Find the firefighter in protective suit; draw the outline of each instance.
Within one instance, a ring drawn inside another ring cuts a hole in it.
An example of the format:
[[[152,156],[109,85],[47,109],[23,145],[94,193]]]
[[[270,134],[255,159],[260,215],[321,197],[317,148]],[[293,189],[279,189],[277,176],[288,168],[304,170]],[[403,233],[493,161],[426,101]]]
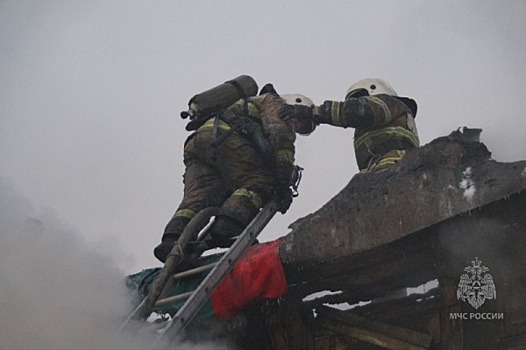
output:
[[[195,214],[206,207],[214,206],[221,207],[210,229],[210,247],[229,247],[233,242],[233,238],[241,233],[266,202],[276,196],[280,205],[279,211],[285,214],[292,201],[292,192],[290,183],[294,167],[295,141],[294,121],[287,122],[279,118],[279,112],[286,104],[285,100],[274,93],[266,93],[261,95],[240,100],[220,114],[208,120],[187,138],[184,148],[184,194],[183,199],[164,231],[161,244],[154,249],[154,254],[160,261],[165,262],[166,258],[185,227]]]
[[[406,97],[399,97],[391,85],[380,79],[367,79],[359,80],[348,89],[344,101],[326,101],[319,107],[310,108],[303,106],[285,106],[280,114],[285,119],[295,118],[299,124],[304,126],[303,134],[310,134],[318,124],[327,124],[345,128],[350,127],[355,128],[354,141],[355,154],[358,166],[361,172],[381,171],[387,169],[401,159],[408,150],[419,147],[419,140],[414,120],[417,112],[417,105],[414,100]]]

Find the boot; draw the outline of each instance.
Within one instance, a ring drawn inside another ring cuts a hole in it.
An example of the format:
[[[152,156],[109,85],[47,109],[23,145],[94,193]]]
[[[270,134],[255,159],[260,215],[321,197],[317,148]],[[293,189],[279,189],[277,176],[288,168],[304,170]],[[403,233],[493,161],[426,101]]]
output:
[[[210,235],[207,240],[208,247],[213,247],[226,248],[230,247],[234,242],[237,236],[243,232],[245,225],[243,225],[238,221],[230,217],[226,216],[217,216],[214,223],[210,229]]]
[[[174,247],[175,243],[179,238],[187,224],[189,223],[190,219],[178,216],[174,216],[169,222],[166,226],[165,231],[162,237],[162,241],[158,246],[154,248],[154,256],[159,260],[164,263],[166,262],[167,256],[171,251]]]
[[[158,246],[154,248],[154,254],[157,259],[163,263],[165,263],[168,255],[171,251],[175,245],[175,241],[163,241],[165,242],[161,242]]]

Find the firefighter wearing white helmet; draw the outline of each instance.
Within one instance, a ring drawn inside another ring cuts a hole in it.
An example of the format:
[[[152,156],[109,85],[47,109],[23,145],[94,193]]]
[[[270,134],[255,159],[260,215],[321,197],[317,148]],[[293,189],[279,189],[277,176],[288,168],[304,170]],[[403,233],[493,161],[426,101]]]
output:
[[[313,132],[316,127],[315,122],[311,119],[306,119],[290,118],[296,133],[306,136]],[[314,108],[315,104],[311,99],[301,94],[285,94],[280,96],[282,97],[288,105],[292,106],[296,105],[303,106],[310,108]]]
[[[368,79],[359,80],[348,89],[344,101],[325,101],[321,106],[312,108],[300,106],[284,107],[281,113],[282,117],[286,120],[293,118],[304,120],[312,120],[315,125],[322,124],[327,124],[344,128],[351,127],[355,129],[354,140],[355,155],[359,169],[363,172],[385,170],[401,160],[408,150],[419,147],[419,140],[414,120],[417,110],[417,104],[413,99],[405,97],[399,97],[391,85],[380,79]]]
[[[380,79],[373,79],[367,78],[357,82],[350,86],[346,93],[345,99],[349,97],[370,96],[384,94],[386,95],[397,96],[397,93],[391,85],[385,81]]]
[[[227,247],[233,243],[233,239],[243,231],[263,206],[274,197],[278,203],[278,210],[285,214],[291,204],[293,195],[290,185],[294,172],[295,143],[296,135],[291,122],[287,122],[279,117],[279,110],[288,104],[273,91],[237,101],[221,113],[211,115],[186,139],[184,147],[184,162],[185,166],[183,199],[165,228],[160,244],[154,249],[154,254],[160,261],[164,262],[186,226],[199,211],[207,207],[215,206],[220,208],[214,222],[209,229],[210,234],[209,247]]]

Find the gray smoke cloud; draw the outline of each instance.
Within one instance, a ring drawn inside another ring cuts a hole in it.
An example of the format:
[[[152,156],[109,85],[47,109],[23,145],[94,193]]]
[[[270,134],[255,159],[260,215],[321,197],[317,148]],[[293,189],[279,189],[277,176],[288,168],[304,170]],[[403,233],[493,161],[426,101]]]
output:
[[[0,349],[145,349],[151,347],[155,334],[118,331],[133,308],[132,297],[124,282],[126,274],[120,266],[120,261],[128,259],[117,247],[118,241],[109,239],[103,242],[88,243],[78,231],[59,219],[50,208],[36,208],[30,200],[19,193],[9,180],[0,176]],[[178,345],[177,349],[228,349],[228,345],[208,342],[198,344],[187,342]],[[156,343],[156,347],[170,348],[169,340]]]
[[[20,195],[6,179],[0,177],[0,348],[18,349],[23,348],[81,348],[85,349],[104,348],[143,348],[145,343],[126,334],[117,335],[117,331],[126,313],[130,311],[130,296],[124,285],[124,274],[116,265],[117,253],[110,256],[107,252],[114,250],[109,241],[102,244],[87,244],[77,231],[60,221],[50,209],[35,209],[30,200]],[[95,248],[102,245],[107,247],[103,250]]]

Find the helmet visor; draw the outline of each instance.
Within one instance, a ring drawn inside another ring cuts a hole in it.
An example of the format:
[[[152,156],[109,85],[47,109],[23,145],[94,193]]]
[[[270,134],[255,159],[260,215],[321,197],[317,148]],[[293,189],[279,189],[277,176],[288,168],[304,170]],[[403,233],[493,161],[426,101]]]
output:
[[[361,97],[365,96],[369,96],[367,89],[361,88],[360,89],[356,89],[351,91],[346,95],[345,99]]]

